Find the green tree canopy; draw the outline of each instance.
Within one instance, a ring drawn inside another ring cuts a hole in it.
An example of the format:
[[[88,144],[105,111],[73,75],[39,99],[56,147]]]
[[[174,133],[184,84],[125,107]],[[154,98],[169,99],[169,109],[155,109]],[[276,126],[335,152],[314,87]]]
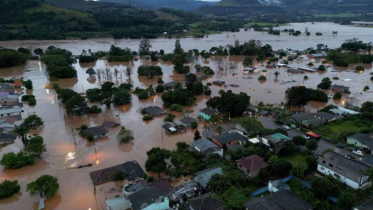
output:
[[[118,143],[126,143],[130,142],[134,140],[133,132],[132,131],[127,129],[123,126],[121,126],[121,128],[116,138],[117,138]]]
[[[36,179],[35,181],[31,182],[27,185],[27,191],[31,194],[29,195],[34,195],[38,194],[42,197],[46,196],[51,197],[53,197],[57,192],[59,188],[58,178],[50,175],[43,175]]]

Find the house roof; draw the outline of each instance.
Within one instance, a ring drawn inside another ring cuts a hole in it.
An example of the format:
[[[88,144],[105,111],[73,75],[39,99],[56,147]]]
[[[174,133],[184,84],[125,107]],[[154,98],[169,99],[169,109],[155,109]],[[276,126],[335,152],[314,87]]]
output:
[[[275,142],[275,143],[281,141],[279,140],[284,140],[284,142],[292,140],[292,139],[285,135],[281,133],[277,133],[269,135],[262,137],[264,138],[268,140],[268,141]]]
[[[205,108],[199,111],[204,113],[211,116],[212,115],[220,113],[215,109],[207,107],[208,108]]]
[[[160,202],[164,197],[164,196],[157,188],[153,187],[147,187],[142,189],[127,196],[130,201],[132,210],[140,210],[153,203]]]
[[[298,113],[294,114],[290,117],[296,121],[301,121],[308,120],[313,118],[313,115],[308,113]]]
[[[212,139],[216,139],[220,144],[225,144],[230,143],[235,141],[239,141],[243,142],[247,140],[245,137],[237,133],[224,133],[226,134],[222,134],[217,136],[212,137]]]
[[[100,170],[94,171],[90,173],[90,177],[95,186],[96,185],[110,181],[112,181],[116,172],[121,172],[125,174],[127,180],[131,181],[142,176],[144,172],[142,168],[140,166],[136,161],[128,161],[128,162]]]
[[[223,149],[219,147],[213,147],[215,148],[210,148],[202,152],[204,155],[208,155],[213,153],[217,151],[221,151]]]
[[[96,126],[94,127],[88,128],[83,130],[82,132],[84,133],[88,133],[94,136],[97,135],[102,135],[108,133],[108,131],[105,127],[101,126]]]
[[[175,201],[175,200],[177,201],[178,200],[180,196],[187,194],[191,194],[195,193],[195,188],[198,188],[198,184],[196,181],[192,180],[189,181],[184,183],[178,186],[173,188],[169,191],[168,190],[168,194],[170,198],[171,199]]]
[[[198,121],[194,118],[190,117],[183,117],[183,118],[179,120],[182,122],[187,124]]]
[[[341,85],[334,84],[330,87],[333,89],[335,88],[336,89],[349,89],[349,87]]]
[[[246,208],[253,210],[292,210],[296,209],[299,210],[308,210],[313,208],[311,204],[294,194],[287,190],[280,190],[276,192],[269,195],[265,197],[257,198],[252,199],[245,203]]]
[[[8,92],[0,92],[0,98],[6,97],[10,94]]]
[[[226,209],[223,203],[220,201],[211,197],[210,194],[211,193],[207,193],[191,199],[187,201],[186,205],[186,209],[201,210],[224,210]]]
[[[162,85],[166,88],[173,88],[180,84],[179,82],[172,81],[164,84]]]
[[[205,188],[213,175],[218,174],[222,175],[223,173],[222,168],[220,167],[215,167],[207,169],[206,169],[202,171],[195,173],[195,177],[192,179],[197,182]]]
[[[372,210],[373,208],[373,198],[371,198],[371,199],[358,207],[357,207],[354,209],[361,210]]]
[[[21,80],[19,79],[15,79],[13,85],[16,86],[22,86],[23,84]]]
[[[173,188],[172,187],[171,182],[167,179],[162,179],[155,181],[149,184],[150,187],[154,187],[158,189],[159,191],[164,192],[168,191]]]
[[[166,113],[164,110],[157,106],[150,106],[143,109],[145,110],[145,111],[148,115],[153,116],[154,116]]]
[[[354,181],[358,182],[362,176],[365,176],[363,171],[365,171],[371,168],[371,167],[360,162],[346,158],[343,156],[334,152],[329,152],[319,157],[319,164],[337,173]],[[333,169],[328,164],[330,163],[334,165]],[[324,164],[322,161],[324,160],[328,161]]]
[[[365,145],[373,149],[373,139],[370,135],[361,133],[357,133],[357,134],[352,135],[346,138],[353,138],[360,142],[364,145]]]
[[[260,171],[260,170],[269,166],[270,165],[266,163],[263,158],[255,154],[250,156],[249,156],[242,159],[236,160],[236,164],[237,163],[241,165],[252,172]]]
[[[314,114],[314,116],[322,118],[327,120],[331,120],[335,118],[336,118],[336,116],[332,114],[325,112],[318,112]]]
[[[200,139],[198,140],[197,140],[192,143],[192,147],[198,148],[197,149],[201,152],[203,152],[211,148],[219,148],[218,146],[209,140],[207,139]]]
[[[0,111],[0,115],[4,115],[6,114],[8,115],[18,113],[16,114],[21,114],[19,113],[23,112],[23,110],[19,108],[14,108],[10,109],[1,109]]]
[[[17,137],[17,135],[13,133],[2,133],[2,129],[1,128],[0,140],[0,144],[2,144],[13,143],[14,141]]]
[[[245,150],[245,148],[239,144],[233,144],[231,145],[227,145],[227,149],[231,149],[229,150],[235,151],[241,149],[241,150]]]
[[[106,120],[100,125],[107,128],[112,128],[116,126],[121,125],[117,123],[112,121],[106,121]]]
[[[129,193],[138,191],[146,187],[149,187],[148,183],[142,178],[141,179],[137,179],[137,180],[131,183],[124,187],[124,190]]]
[[[19,120],[15,117],[9,116],[8,116],[6,117],[5,118],[5,122],[11,124],[13,124],[17,121]]]

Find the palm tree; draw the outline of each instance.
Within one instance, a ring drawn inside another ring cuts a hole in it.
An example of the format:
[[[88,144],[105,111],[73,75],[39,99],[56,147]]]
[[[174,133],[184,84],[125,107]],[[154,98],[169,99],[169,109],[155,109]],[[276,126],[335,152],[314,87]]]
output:
[[[274,74],[276,79],[277,79],[278,75],[280,75],[280,74],[277,70]]]

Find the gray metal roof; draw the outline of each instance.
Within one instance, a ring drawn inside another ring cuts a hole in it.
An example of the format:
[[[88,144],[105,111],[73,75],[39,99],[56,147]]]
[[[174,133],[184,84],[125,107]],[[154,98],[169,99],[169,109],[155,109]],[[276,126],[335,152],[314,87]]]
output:
[[[145,111],[148,115],[153,116],[154,116],[166,113],[164,110],[157,106],[150,106],[143,109],[145,110]]]
[[[315,117],[311,114],[307,113],[297,113],[295,114],[294,114],[290,117],[293,119],[297,121],[298,121],[308,120],[313,118]]]
[[[212,138],[217,140],[219,143],[224,144],[230,143],[236,141],[245,142],[247,139],[243,136],[237,133],[224,133],[226,134],[222,134],[217,136],[212,137]]]
[[[346,138],[351,138],[355,139],[360,142],[364,145],[365,145],[373,149],[373,139],[370,135],[362,133],[359,133],[352,135]]]
[[[84,133],[88,133],[94,136],[97,135],[102,135],[108,133],[107,129],[105,127],[101,126],[97,126],[89,128],[88,128],[82,131]]]
[[[325,112],[318,112],[313,115],[327,120],[331,120],[337,117],[333,114],[332,114]]]
[[[154,187],[147,187],[142,189],[141,189],[138,191],[131,194],[127,196],[131,203],[131,209],[134,210],[140,210],[153,203],[159,202],[166,197],[156,188]]]
[[[216,167],[212,168],[206,169],[205,170],[195,173],[195,177],[192,179],[197,182],[202,186],[205,188],[213,175],[218,174],[222,175],[223,173],[222,168],[220,167]]]
[[[203,152],[211,148],[219,148],[218,146],[209,140],[207,139],[201,139],[197,140],[192,143],[192,147],[196,147],[201,152]]]
[[[220,201],[211,197],[210,194],[211,193],[207,193],[191,199],[187,201],[186,206],[187,208],[185,209],[202,210],[224,210],[226,209],[223,203]]]

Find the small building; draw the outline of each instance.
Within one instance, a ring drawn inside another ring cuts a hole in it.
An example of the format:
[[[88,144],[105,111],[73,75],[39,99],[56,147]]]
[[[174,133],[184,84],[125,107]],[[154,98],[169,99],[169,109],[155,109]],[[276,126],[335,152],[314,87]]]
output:
[[[22,81],[19,79],[15,79],[13,85],[13,87],[17,88],[21,88],[23,85]]]
[[[287,190],[280,190],[264,197],[262,197],[254,198],[245,203],[246,210],[301,210],[312,210],[313,206],[303,199]]]
[[[178,82],[173,81],[163,84],[165,90],[168,90],[173,89],[179,86],[181,84]]]
[[[23,112],[25,112],[22,109],[18,108],[14,108],[10,109],[0,109],[0,117],[14,115],[18,115],[22,113]]]
[[[150,188],[151,187],[155,187],[156,188],[163,193],[164,193],[172,189],[173,188],[170,181],[167,179],[159,179],[161,180],[157,180],[151,183],[149,183]]]
[[[371,181],[369,181],[369,177],[364,172],[371,168],[370,166],[366,165],[361,162],[346,158],[338,153],[330,152],[318,157],[318,164],[317,168],[318,172],[322,173],[326,175],[332,175],[336,179],[345,184],[355,189],[363,188],[371,185]]]
[[[149,186],[147,182],[147,181],[142,178],[135,180],[134,182],[128,183],[123,186],[123,191],[124,195],[127,195],[138,191],[146,187],[150,187]]]
[[[247,138],[237,133],[225,133],[211,138],[213,143],[214,143],[220,147],[222,148],[226,148],[228,145],[237,144],[245,145],[247,141]]]
[[[153,117],[159,115],[165,114],[168,113],[159,107],[157,106],[148,106],[150,107],[143,108],[143,111],[148,115]]]
[[[299,69],[291,68],[290,67],[287,71],[287,72],[295,74],[299,74],[304,72],[303,71]]]
[[[215,85],[219,85],[220,86],[225,84],[225,81],[219,80],[211,82]]]
[[[333,84],[331,87],[332,90],[338,92],[347,93],[351,92],[348,90],[351,88],[341,85]]]
[[[179,125],[175,123],[171,122],[165,122],[162,126],[163,130],[164,128],[165,130],[168,134],[176,134],[176,133],[185,131],[186,133],[186,127],[182,125]]]
[[[211,197],[210,194],[211,193],[207,193],[191,199],[186,202],[185,207],[186,210],[226,210],[224,203],[223,203],[220,201]]]
[[[201,110],[200,109],[199,116],[208,121],[210,120],[213,115],[216,115],[220,113],[215,109],[211,108],[205,108]]]
[[[285,147],[285,144],[290,141],[292,140],[292,139],[285,135],[280,133],[277,133],[269,135],[262,137],[261,138],[261,142],[268,147],[270,151],[277,155],[282,148]]]
[[[372,151],[373,149],[373,139],[371,135],[360,133],[358,133],[347,137],[347,144],[352,145],[357,148],[362,149],[367,149]]]
[[[311,68],[303,67],[299,67],[298,69],[304,71],[315,72],[319,71],[315,68]]]
[[[190,125],[194,122],[197,122],[197,119],[190,117],[186,116],[181,119],[180,120],[180,124],[184,126],[185,127],[192,126]]]
[[[114,177],[115,173],[120,172],[124,173],[127,180],[130,181],[143,177],[144,171],[141,167],[137,162],[138,161],[128,161],[126,162],[118,165],[103,169],[91,172],[90,177],[94,185],[96,185],[111,181],[115,178]]]
[[[254,73],[254,71],[258,68],[252,67],[247,67],[243,69],[243,72],[246,73]]]
[[[312,114],[315,115],[313,116],[320,120],[327,121],[325,122],[330,122],[335,120],[338,119],[338,115],[337,117],[336,115],[325,112],[319,112]]]
[[[113,121],[106,121],[106,120],[100,125],[103,127],[107,128],[108,129],[113,128],[120,125],[120,124]]]
[[[194,181],[198,183],[198,184],[204,188],[206,188],[208,183],[213,175],[217,174],[222,175],[223,175],[223,171],[221,167],[214,167],[212,168],[206,169],[202,171],[196,172],[194,177],[193,178]]]
[[[305,125],[306,124],[307,124],[313,120],[314,120],[314,116],[312,114],[306,113],[295,113],[297,114],[293,114],[290,118],[290,119],[293,123],[297,123]]]
[[[237,166],[245,175],[248,179],[251,179],[257,176],[261,170],[269,166],[270,165],[266,163],[263,158],[255,154],[238,160],[236,160]]]
[[[349,109],[342,107],[337,107],[339,108],[335,108],[328,110],[334,114],[342,116],[343,114],[343,116],[348,115],[357,115],[361,113],[350,109]]]
[[[14,103],[18,101],[18,96],[17,94],[13,94],[6,92],[0,92],[0,104],[10,104]]]
[[[4,133],[3,130],[4,129],[0,129],[0,145],[5,144],[15,143],[14,142],[17,137],[17,135],[13,133]]]
[[[137,210],[168,210],[170,207],[168,198],[155,187],[146,187],[139,190],[128,195],[124,196],[117,197],[112,199],[106,200],[106,205],[108,210],[122,210],[126,209]]]
[[[97,126],[93,127],[82,130],[82,132],[88,134],[92,135],[94,139],[102,138],[107,136],[108,131],[105,127],[101,126]]]
[[[223,149],[218,146],[209,140],[207,139],[201,139],[194,141],[191,146],[191,150],[194,150],[199,152],[205,155],[206,156],[212,154],[217,154],[222,157],[223,155]]]
[[[201,194],[202,189],[200,188],[198,183],[196,181],[192,180],[189,181],[184,183],[176,187],[175,187],[168,192],[168,196],[170,200],[171,201],[175,203],[185,201],[186,199],[190,199],[195,197]]]

